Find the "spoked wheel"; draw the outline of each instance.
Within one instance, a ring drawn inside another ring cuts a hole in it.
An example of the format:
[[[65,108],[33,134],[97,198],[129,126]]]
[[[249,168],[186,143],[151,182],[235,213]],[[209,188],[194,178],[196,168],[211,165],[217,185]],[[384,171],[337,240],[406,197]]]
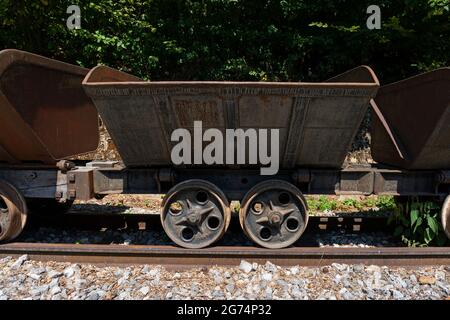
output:
[[[270,180],[258,184],[251,189],[244,197],[241,203],[241,209],[239,214],[241,226],[248,237],[260,246],[273,249],[288,247],[297,241],[305,230],[308,220],[307,205],[302,193],[293,185],[287,182],[278,180]]]
[[[17,237],[22,231],[25,225],[27,216],[27,208],[25,200],[16,188],[7,182],[0,180],[0,242],[10,241]]]
[[[231,214],[228,201],[225,195],[218,187],[211,183],[203,180],[188,180],[175,186],[168,192],[163,201],[162,206],[161,221],[165,231],[172,241],[183,247],[190,248],[203,248],[212,244],[221,238],[227,229],[231,218]]]
[[[443,228],[448,238],[450,239],[450,195],[448,195],[443,205],[441,215],[441,219]]]

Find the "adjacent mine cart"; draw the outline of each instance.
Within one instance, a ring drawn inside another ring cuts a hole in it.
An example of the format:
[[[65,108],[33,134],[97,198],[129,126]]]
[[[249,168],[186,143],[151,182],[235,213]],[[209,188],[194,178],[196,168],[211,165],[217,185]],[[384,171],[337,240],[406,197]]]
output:
[[[407,169],[450,169],[450,68],[443,68],[381,87],[373,105],[375,112],[372,123],[372,142],[371,149],[373,158],[378,162]]]
[[[54,164],[59,159],[63,159],[75,155],[95,150],[98,143],[98,119],[97,112],[89,97],[85,96],[81,83],[88,70],[83,68],[18,50],[5,50],[0,52],[0,162],[15,163],[41,163]]]

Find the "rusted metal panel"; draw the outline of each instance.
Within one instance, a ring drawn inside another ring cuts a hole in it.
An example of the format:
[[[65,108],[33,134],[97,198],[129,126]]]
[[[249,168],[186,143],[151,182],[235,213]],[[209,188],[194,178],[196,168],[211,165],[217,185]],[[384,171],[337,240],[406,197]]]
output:
[[[384,195],[419,196],[426,196],[439,197],[446,196],[450,191],[450,184],[442,180],[442,173],[438,171],[415,171],[384,169],[360,166],[356,166],[340,170],[333,169],[289,170],[281,170],[277,175],[277,179],[294,184],[305,194],[356,195],[369,195],[373,194]],[[94,193],[101,195],[115,193],[140,194],[156,194],[165,193],[176,184],[190,179],[200,179],[208,181],[218,186],[227,196],[229,200],[241,200],[250,187],[262,182],[273,178],[269,176],[262,176],[257,169],[240,169],[218,168],[214,169],[194,168],[187,169],[153,168],[131,168],[119,169],[95,168],[93,177]],[[166,178],[161,180],[161,172],[165,172]],[[298,174],[304,176],[299,180]]]
[[[0,169],[0,178],[9,182],[15,186],[22,194],[26,198],[55,198],[58,194],[58,198],[67,199],[67,182],[66,175],[60,171],[55,169],[22,169],[18,168],[4,169]]]
[[[170,152],[173,144],[170,140],[171,133],[178,128],[184,128],[192,132],[194,121],[202,121],[203,129],[216,128],[222,131],[226,129],[280,129],[280,168],[293,168],[298,166],[336,168],[341,167],[355,134],[359,127],[371,99],[375,96],[379,86],[378,80],[370,68],[363,66],[322,83],[218,82],[149,82],[141,81],[135,77],[106,67],[95,67],[86,77],[83,83],[86,92],[93,100],[126,165],[131,166],[171,166]]]
[[[408,169],[450,169],[450,68],[443,68],[381,87],[376,97],[374,107],[375,113],[373,118],[371,131],[372,139],[371,149],[374,160],[381,163]]]
[[[103,195],[116,193],[137,194],[156,194],[165,193],[176,184],[191,179],[203,179],[215,184],[220,187],[230,200],[241,200],[250,187],[272,178],[269,176],[261,176],[258,169],[211,169],[135,168],[112,167],[110,162],[106,162],[104,166],[97,162],[96,166],[78,167],[65,172],[50,167],[34,168],[26,168],[22,166],[13,166],[0,168],[0,178],[10,182],[27,198],[48,198],[88,200],[96,195]],[[321,169],[283,170],[277,175],[277,179],[293,183],[305,194],[367,195],[373,194],[384,195],[417,196],[446,197],[450,191],[450,181],[445,179],[447,171],[414,171],[383,169],[368,167],[358,166],[348,168],[344,170],[332,170]]]
[[[431,171],[407,171],[385,170],[382,170],[375,172],[374,194],[381,195],[394,195],[423,196],[431,196],[439,194],[438,187],[440,182],[438,173]]]
[[[18,50],[2,50],[0,54],[0,116],[2,124],[0,130],[0,162],[14,163],[29,162],[37,162],[53,164],[59,159],[93,151],[98,147],[98,114],[91,100],[87,97],[82,88],[82,80],[89,70]]]
[[[338,171],[336,170],[311,170],[311,180],[308,186],[308,190],[304,193],[311,194],[325,194],[348,195],[369,195],[373,193],[373,170],[370,168],[346,168],[348,169]]]
[[[369,195],[373,193],[374,185],[374,173],[363,169],[361,170],[347,170],[341,171],[340,178],[339,186],[335,191],[336,194],[343,194],[347,195],[351,194],[360,195]]]

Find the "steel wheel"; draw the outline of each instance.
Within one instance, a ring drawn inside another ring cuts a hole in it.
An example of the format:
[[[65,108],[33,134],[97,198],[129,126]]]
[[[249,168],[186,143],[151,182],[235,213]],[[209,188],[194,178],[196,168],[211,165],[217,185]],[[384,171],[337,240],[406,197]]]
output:
[[[448,195],[444,203],[442,208],[441,219],[442,225],[445,232],[448,238],[450,239],[450,195]]]
[[[241,226],[243,230],[249,238],[260,246],[273,249],[282,248],[289,246],[296,242],[305,230],[308,220],[307,205],[302,193],[293,185],[287,182],[278,180],[270,180],[258,184],[251,189],[244,197],[241,203],[241,209],[239,214]]]
[[[201,248],[209,246],[221,238],[227,229],[230,221],[231,214],[228,200],[221,190],[213,184],[203,180],[188,180],[175,186],[168,192],[163,201],[162,206],[161,221],[165,231],[172,241],[183,247],[190,248]]]
[[[10,241],[17,237],[22,231],[25,225],[27,216],[27,208],[25,200],[16,188],[7,182],[0,180],[0,241]]]

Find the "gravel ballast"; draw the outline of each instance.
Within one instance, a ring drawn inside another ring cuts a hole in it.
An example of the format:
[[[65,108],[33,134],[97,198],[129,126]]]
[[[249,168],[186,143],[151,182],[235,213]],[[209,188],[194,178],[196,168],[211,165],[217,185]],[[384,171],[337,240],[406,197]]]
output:
[[[158,228],[143,231],[130,229],[85,230],[50,227],[39,227],[39,228],[25,231],[15,242],[48,243],[91,244],[110,244],[133,245],[174,245],[162,229]],[[401,246],[401,244],[388,233],[384,232],[348,233],[343,230],[337,230],[314,234],[310,233],[304,235],[294,246],[333,247],[354,247],[367,248],[393,246]],[[247,238],[241,230],[228,230],[223,238],[216,244],[220,246],[254,246],[254,243]]]
[[[125,300],[134,299],[312,299],[336,299],[340,300],[363,299],[450,299],[450,266],[425,267],[412,269],[357,265],[336,264],[314,268],[306,267],[280,267],[268,262],[262,265],[243,261],[237,267],[225,267],[199,268],[180,271],[167,270],[157,266],[103,267],[65,263],[30,261],[26,255],[18,258],[7,257],[0,260],[0,300],[13,299],[84,299],[88,300],[109,299]]]

